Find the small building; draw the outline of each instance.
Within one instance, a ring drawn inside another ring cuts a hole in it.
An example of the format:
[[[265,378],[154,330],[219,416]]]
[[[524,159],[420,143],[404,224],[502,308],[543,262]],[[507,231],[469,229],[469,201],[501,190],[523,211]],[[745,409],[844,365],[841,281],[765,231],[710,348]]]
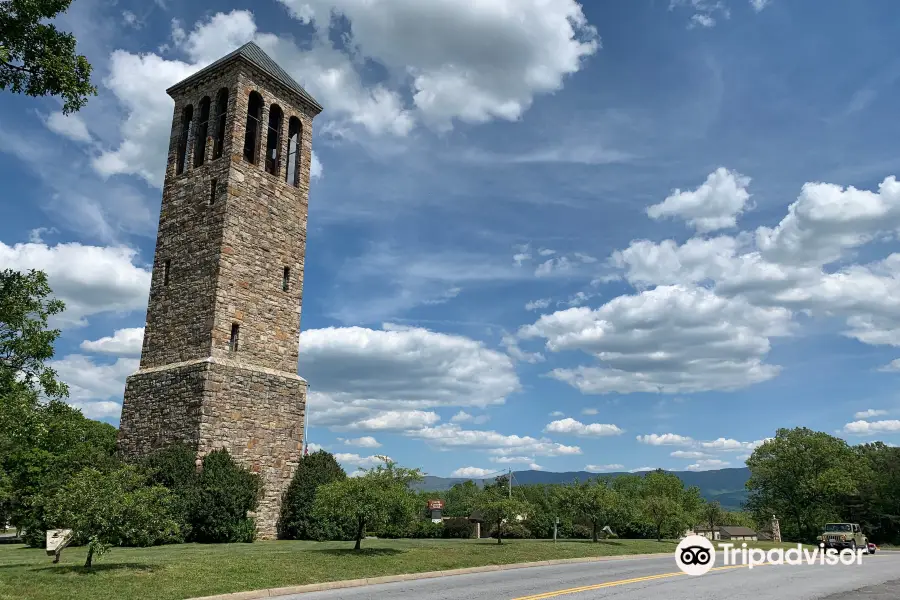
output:
[[[712,529],[708,527],[696,527],[686,534],[691,535],[698,535],[714,541],[758,541],[761,535],[749,528],[741,526],[718,526]]]
[[[758,541],[759,537],[757,532],[747,527],[739,526],[721,526],[717,528],[720,536],[716,539],[732,541]]]

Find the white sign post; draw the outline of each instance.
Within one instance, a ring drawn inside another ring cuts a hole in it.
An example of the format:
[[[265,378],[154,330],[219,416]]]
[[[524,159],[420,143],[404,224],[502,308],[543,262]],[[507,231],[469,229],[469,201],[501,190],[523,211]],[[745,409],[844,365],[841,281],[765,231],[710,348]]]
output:
[[[61,551],[72,541],[73,533],[71,529],[63,529],[59,530],[48,530],[46,533],[46,549],[47,555],[54,555],[54,563],[58,563],[60,558]]]

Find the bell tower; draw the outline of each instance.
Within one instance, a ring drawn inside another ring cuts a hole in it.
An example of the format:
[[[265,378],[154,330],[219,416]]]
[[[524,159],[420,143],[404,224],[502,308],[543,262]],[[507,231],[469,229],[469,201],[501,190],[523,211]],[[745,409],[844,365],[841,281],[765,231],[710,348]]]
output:
[[[281,496],[292,477],[301,453],[307,382],[297,374],[298,350],[307,223],[313,119],[323,107],[252,41],[167,90],[175,103],[140,367],[127,381],[118,439],[119,451],[126,457],[138,457],[177,441],[194,445],[199,456],[224,447],[239,461],[262,476],[264,493],[256,514],[258,535],[263,539],[275,536]]]

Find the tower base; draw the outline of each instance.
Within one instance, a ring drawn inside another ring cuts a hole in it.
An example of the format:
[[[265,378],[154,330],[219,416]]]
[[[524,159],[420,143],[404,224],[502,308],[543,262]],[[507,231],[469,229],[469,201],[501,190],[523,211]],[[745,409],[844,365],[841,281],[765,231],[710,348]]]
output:
[[[226,449],[238,462],[261,476],[263,492],[255,515],[258,539],[276,538],[282,496],[293,476],[301,455],[307,388],[306,380],[295,374],[256,367],[229,360],[206,358],[137,371],[127,379],[117,447],[124,458],[137,458],[174,443],[182,442],[196,448],[198,458],[216,449]]]

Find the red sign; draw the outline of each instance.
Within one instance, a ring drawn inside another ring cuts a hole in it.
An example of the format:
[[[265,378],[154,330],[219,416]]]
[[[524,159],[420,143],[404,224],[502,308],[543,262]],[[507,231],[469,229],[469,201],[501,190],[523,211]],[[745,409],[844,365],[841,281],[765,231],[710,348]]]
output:
[[[428,510],[442,510],[444,507],[444,500],[428,500]]]

